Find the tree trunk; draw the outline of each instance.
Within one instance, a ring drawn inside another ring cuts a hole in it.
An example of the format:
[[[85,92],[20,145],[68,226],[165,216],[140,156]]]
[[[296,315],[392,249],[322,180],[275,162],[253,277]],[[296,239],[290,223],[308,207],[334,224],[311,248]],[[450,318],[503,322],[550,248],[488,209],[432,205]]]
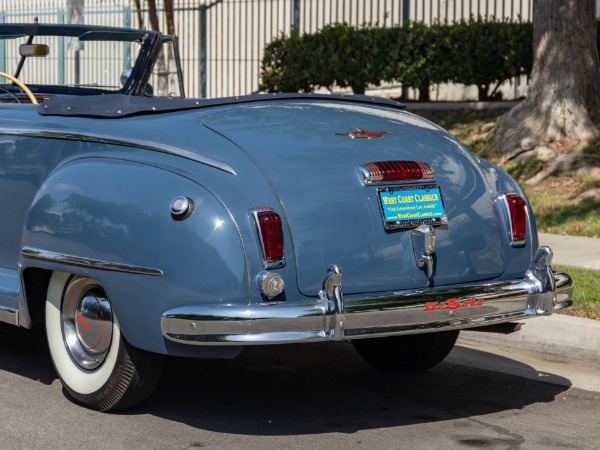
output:
[[[154,93],[163,96],[168,95],[169,90],[167,69],[165,61],[164,52],[161,52],[158,56],[155,67],[155,71],[158,76],[158,86]],[[149,20],[153,31],[160,31],[160,28],[156,4],[156,0],[147,0],[149,12]]]
[[[139,29],[143,29],[144,25],[142,13],[141,8],[141,0],[134,0],[134,2],[136,10],[136,14],[138,23],[138,27]]]
[[[174,11],[174,4],[173,0],[164,0],[165,13],[166,17],[167,29],[167,34],[174,36],[176,35]],[[167,69],[169,73],[173,71],[175,66],[175,60],[172,46],[167,46],[167,53],[166,57],[167,61]],[[169,92],[179,92],[179,87],[177,81],[178,81],[177,77],[168,76],[168,80]],[[163,50],[164,53],[164,47]]]
[[[160,31],[160,27],[158,17],[157,9],[155,0],[147,0],[148,7],[149,11],[149,19],[152,31]]]
[[[167,27],[167,34],[172,35],[176,34],[175,26],[174,9],[174,4],[173,0],[164,0],[164,4],[166,17]]]
[[[486,85],[479,85],[478,88],[478,101],[482,102],[483,101],[487,101],[488,99],[488,86]]]
[[[430,85],[427,81],[424,85],[419,87],[418,90],[419,94],[418,99],[419,102],[429,102],[430,100],[430,93],[429,89]]]
[[[531,82],[526,100],[503,116],[498,121],[491,145],[484,151],[485,156],[510,152],[520,147],[523,140],[549,143],[553,142],[573,148],[580,148],[600,139],[600,133],[597,127],[600,123],[600,69],[598,59],[595,11],[595,0],[534,0],[533,6],[534,46],[534,63]]]

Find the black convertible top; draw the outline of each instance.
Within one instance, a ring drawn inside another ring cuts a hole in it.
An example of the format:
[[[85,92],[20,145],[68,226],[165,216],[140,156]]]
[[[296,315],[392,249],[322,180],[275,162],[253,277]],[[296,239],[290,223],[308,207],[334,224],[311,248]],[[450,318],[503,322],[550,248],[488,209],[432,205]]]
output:
[[[16,38],[26,36],[61,36],[78,37],[83,40],[112,40],[137,41],[146,36],[158,35],[158,32],[136,29],[101,26],[94,26],[82,24],[50,24],[28,23],[4,23],[0,25],[0,39],[5,39]]]
[[[400,109],[404,109],[405,105],[389,99],[359,95],[339,95],[302,93],[300,94],[283,93],[279,94],[265,94],[209,99],[180,99],[158,98],[115,94],[92,96],[66,96],[56,97],[38,106],[38,113],[44,115],[103,118],[112,119],[140,115],[155,114],[204,108],[214,106],[277,100],[315,99],[328,100],[341,100],[349,102],[377,104]]]

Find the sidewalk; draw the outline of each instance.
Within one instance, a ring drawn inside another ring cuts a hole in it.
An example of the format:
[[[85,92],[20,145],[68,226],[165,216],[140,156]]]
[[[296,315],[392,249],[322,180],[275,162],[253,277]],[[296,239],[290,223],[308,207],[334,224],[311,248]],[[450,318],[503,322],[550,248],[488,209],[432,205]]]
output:
[[[540,245],[547,245],[554,251],[553,265],[565,265],[600,270],[600,239],[594,238],[556,235],[540,233],[539,238]]]
[[[545,317],[539,317],[522,321],[523,327],[519,332],[508,335],[470,331],[466,330],[461,333],[458,343],[491,345],[496,347],[521,350],[551,358],[555,360],[569,361],[587,365],[600,366],[600,321],[575,317],[559,314]],[[554,252],[553,265],[566,265],[600,270],[600,239],[545,234],[539,233],[540,245],[549,245]]]

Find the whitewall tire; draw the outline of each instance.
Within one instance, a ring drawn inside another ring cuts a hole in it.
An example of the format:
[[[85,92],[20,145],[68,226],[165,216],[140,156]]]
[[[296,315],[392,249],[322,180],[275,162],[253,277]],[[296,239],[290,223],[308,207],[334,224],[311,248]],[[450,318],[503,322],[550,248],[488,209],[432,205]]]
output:
[[[50,280],[46,303],[46,330],[51,357],[60,379],[67,392],[77,401],[88,407],[103,411],[111,411],[127,409],[145,400],[153,390],[159,380],[165,357],[135,348],[128,344],[122,336],[117,318],[113,312],[109,299],[101,285],[91,278],[54,271]]]

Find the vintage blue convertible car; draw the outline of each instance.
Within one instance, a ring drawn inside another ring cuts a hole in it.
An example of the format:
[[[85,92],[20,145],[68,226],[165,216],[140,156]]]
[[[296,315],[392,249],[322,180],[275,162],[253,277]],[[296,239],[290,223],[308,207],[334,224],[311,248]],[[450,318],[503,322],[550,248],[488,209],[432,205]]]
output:
[[[425,370],[445,359],[462,328],[510,330],[514,320],[550,314],[572,305],[572,279],[551,270],[552,250],[539,246],[531,208],[521,188],[504,171],[474,155],[449,134],[428,121],[408,113],[396,102],[368,97],[284,94],[215,99],[185,99],[175,38],[149,31],[45,24],[0,24],[0,320],[26,329],[45,324],[52,359],[66,390],[77,402],[104,411],[128,408],[144,400],[157,384],[165,356],[233,358],[249,345],[351,340],[364,359],[377,368],[396,372]]]

